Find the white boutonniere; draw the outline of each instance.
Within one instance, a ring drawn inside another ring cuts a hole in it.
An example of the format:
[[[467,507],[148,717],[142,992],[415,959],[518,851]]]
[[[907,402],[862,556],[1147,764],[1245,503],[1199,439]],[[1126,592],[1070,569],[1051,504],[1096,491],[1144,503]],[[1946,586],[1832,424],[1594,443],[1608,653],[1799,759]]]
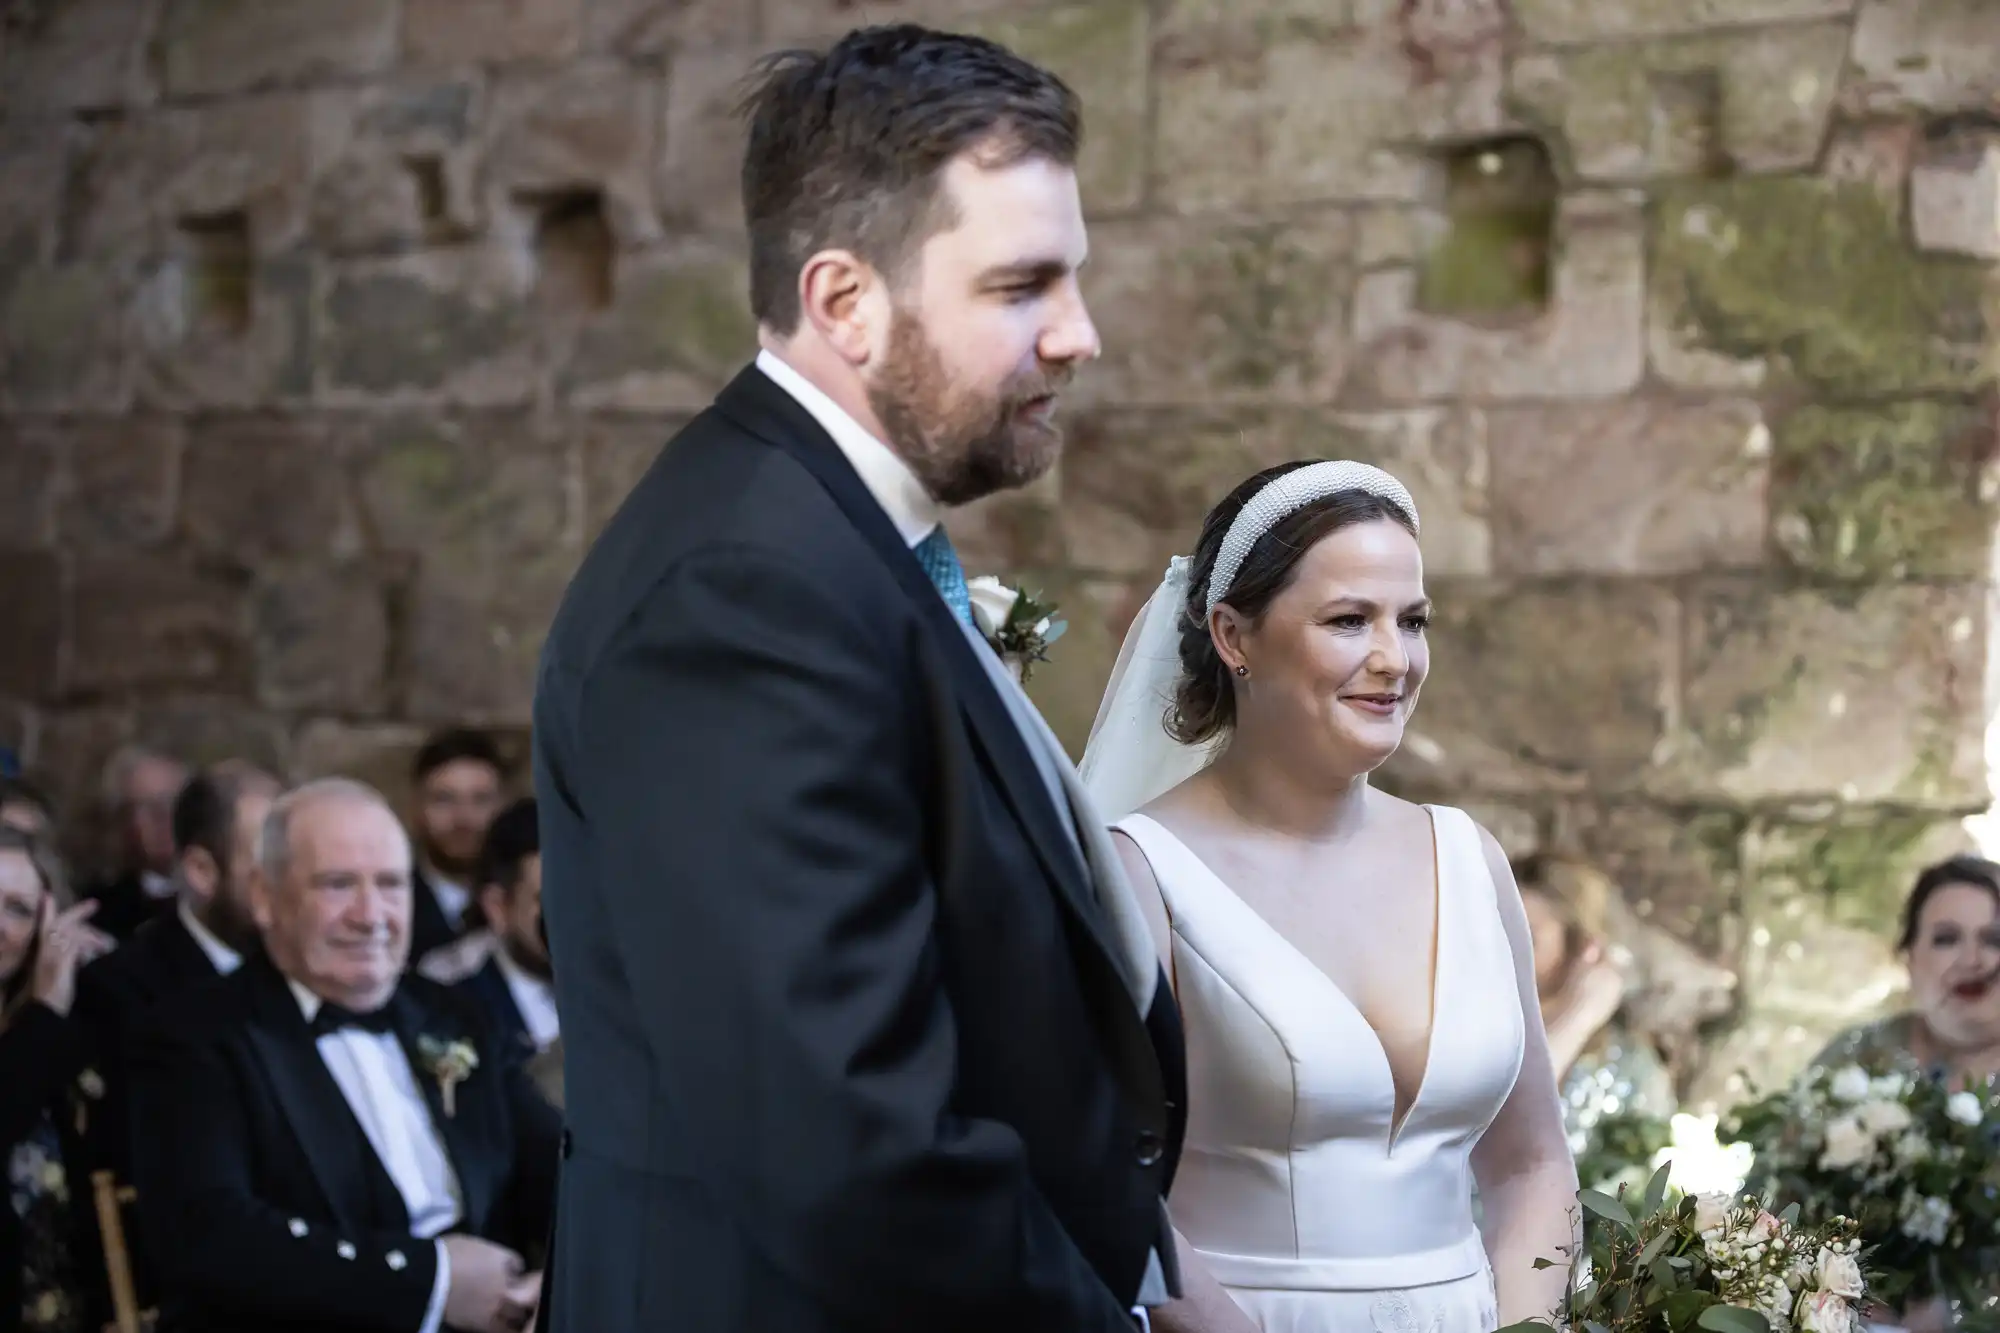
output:
[[[455,1116],[455,1090],[480,1064],[477,1051],[470,1041],[458,1040],[447,1042],[428,1036],[421,1036],[419,1040],[419,1052],[439,1086],[442,1107],[447,1118]]]
[[[1047,661],[1047,649],[1067,630],[1066,622],[1055,618],[1055,606],[1040,602],[1035,595],[1007,587],[994,576],[982,576],[968,581],[968,590],[975,622],[1018,682],[1026,684],[1036,663]]]

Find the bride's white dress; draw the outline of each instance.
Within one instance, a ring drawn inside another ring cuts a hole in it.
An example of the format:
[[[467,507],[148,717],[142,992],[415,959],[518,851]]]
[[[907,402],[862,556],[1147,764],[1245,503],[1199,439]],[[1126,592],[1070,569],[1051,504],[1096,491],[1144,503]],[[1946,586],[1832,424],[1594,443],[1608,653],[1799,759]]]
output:
[[[1498,1322],[1491,1271],[1474,1221],[1469,1153],[1510,1094],[1523,1061],[1524,1024],[1514,962],[1476,825],[1459,809],[1428,806],[1435,836],[1438,904],[1433,1027],[1425,1073],[1402,1124],[1395,1124],[1395,1094],[1387,1057],[1374,1030],[1340,989],[1205,866],[1178,838],[1150,817],[1134,813],[1113,824],[1137,844],[1157,877],[1172,923],[1173,968],[1187,1039],[1190,1108],[1186,1142],[1169,1204],[1177,1226],[1200,1260],[1265,1333],[1492,1333]]]

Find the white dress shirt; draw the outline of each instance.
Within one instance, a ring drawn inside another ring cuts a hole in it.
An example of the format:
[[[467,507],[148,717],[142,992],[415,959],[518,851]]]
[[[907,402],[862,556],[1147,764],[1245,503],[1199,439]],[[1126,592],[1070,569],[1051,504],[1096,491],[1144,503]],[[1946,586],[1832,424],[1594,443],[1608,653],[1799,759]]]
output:
[[[494,950],[493,957],[537,1051],[544,1049],[559,1036],[559,1020],[552,986],[547,979],[530,974],[516,962],[503,945]]]
[[[180,921],[219,975],[229,976],[240,966],[242,959],[239,953],[225,944],[200,922],[184,899],[177,903],[176,911]]]
[[[471,891],[466,886],[426,867],[425,877],[440,908],[448,923],[456,930],[462,925],[472,898]]]
[[[408,1210],[412,1235],[434,1239],[461,1219],[463,1202],[458,1180],[409,1060],[395,1035],[352,1029],[319,1037],[315,1046]],[[426,1315],[418,1333],[436,1333],[441,1324],[450,1277],[448,1254],[440,1240],[437,1244],[437,1274]],[[287,981],[308,1025],[322,1006],[321,998],[296,981]]]
[[[943,507],[932,498],[903,460],[809,380],[766,348],[756,357],[756,367],[798,401],[828,433],[907,544],[914,548],[942,523]],[[1150,1327],[1143,1307],[1169,1300],[1158,1250],[1150,1251],[1140,1293],[1141,1307],[1136,1311],[1142,1327]],[[996,674],[996,689],[1004,689],[1013,683],[1001,672]],[[1067,816],[1070,812],[1059,802],[1059,812]]]

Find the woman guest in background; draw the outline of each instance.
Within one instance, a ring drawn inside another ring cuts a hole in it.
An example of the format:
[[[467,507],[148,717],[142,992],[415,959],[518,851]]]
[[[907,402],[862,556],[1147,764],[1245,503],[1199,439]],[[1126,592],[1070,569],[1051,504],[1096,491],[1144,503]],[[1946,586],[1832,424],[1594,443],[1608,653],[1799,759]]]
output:
[[[1169,1201],[1180,1232],[1185,1299],[1154,1311],[1156,1328],[1221,1333],[1474,1333],[1550,1312],[1563,1296],[1566,1266],[1533,1267],[1573,1246],[1574,1170],[1567,1148],[1539,1009],[1526,915],[1506,858],[1491,836],[1456,808],[1412,805],[1371,786],[1368,776],[1396,751],[1429,668],[1425,591],[1414,501],[1392,476],[1359,463],[1325,462],[1271,468],[1237,487],[1207,518],[1191,560],[1177,560],[1125,642],[1081,772],[1108,817],[1182,1009],[1190,1065],[1187,1144]],[[1484,1243],[1471,1208],[1474,1176],[1484,1202]]]
[[[38,839],[12,828],[0,827],[0,1155],[6,1162],[7,1203],[0,1210],[0,1333],[77,1333],[102,1326],[101,1274],[81,1168],[72,1177],[69,1167],[80,1162],[78,1102],[88,1100],[84,1039],[68,1020],[79,968],[111,947],[110,940],[87,923],[95,903],[68,906],[66,885],[56,859]]]

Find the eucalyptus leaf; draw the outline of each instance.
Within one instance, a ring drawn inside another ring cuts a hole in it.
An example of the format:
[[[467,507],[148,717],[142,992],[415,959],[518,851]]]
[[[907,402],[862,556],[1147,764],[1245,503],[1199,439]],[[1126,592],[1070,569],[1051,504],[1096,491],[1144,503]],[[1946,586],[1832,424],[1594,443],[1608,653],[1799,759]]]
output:
[[[1761,1313],[1732,1305],[1714,1304],[1703,1310],[1697,1320],[1697,1326],[1715,1333],[1770,1333],[1769,1321]]]
[[[1643,1213],[1650,1215],[1659,1211],[1665,1200],[1671,1168],[1671,1162],[1662,1164],[1652,1176],[1644,1192],[1641,1208]]]
[[[1588,1212],[1631,1230],[1636,1225],[1630,1212],[1620,1200],[1597,1190],[1585,1189],[1577,1192],[1578,1203]]]

